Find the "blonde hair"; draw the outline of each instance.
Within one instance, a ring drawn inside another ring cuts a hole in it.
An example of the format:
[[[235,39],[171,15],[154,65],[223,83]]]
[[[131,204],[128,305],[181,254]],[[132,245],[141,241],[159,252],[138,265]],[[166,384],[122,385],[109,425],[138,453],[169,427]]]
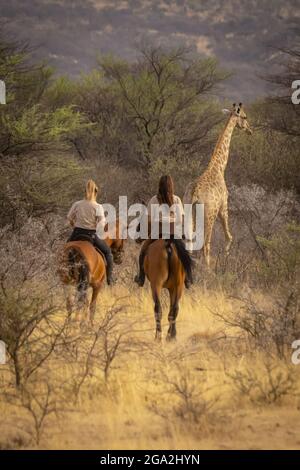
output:
[[[91,179],[87,181],[85,191],[85,198],[89,201],[96,201],[98,190],[98,188],[95,182]]]

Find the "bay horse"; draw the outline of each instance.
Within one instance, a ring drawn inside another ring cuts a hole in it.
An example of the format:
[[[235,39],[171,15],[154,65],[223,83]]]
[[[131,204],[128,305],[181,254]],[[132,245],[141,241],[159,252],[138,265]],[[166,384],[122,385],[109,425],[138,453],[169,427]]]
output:
[[[160,239],[154,241],[149,245],[144,261],[144,267],[145,273],[150,283],[154,305],[156,328],[155,339],[160,341],[162,331],[161,327],[162,311],[160,299],[162,288],[169,290],[170,302],[170,308],[168,316],[169,326],[166,340],[171,340],[176,338],[176,321],[179,310],[179,302],[182,296],[186,274],[188,277],[191,272],[193,263],[192,259],[185,247],[184,242],[180,239],[173,238],[168,240]]]
[[[106,264],[102,255],[95,248],[90,241],[80,240],[76,241],[71,241],[66,243],[63,249],[60,261],[60,265],[58,271],[60,278],[65,287],[74,285],[77,289],[77,295],[78,307],[75,320],[80,320],[80,311],[83,307],[87,307],[87,293],[88,287],[92,287],[92,295],[89,307],[86,311],[85,319],[86,321],[89,311],[89,321],[93,323],[96,307],[97,298],[100,290],[106,277]],[[107,235],[105,241],[111,249],[115,264],[121,264],[123,259],[124,247],[124,241],[121,237],[121,232],[122,228],[119,219],[116,223],[114,236]],[[67,310],[70,315],[73,310],[73,303],[69,292],[67,295]],[[107,224],[104,230],[107,231]]]

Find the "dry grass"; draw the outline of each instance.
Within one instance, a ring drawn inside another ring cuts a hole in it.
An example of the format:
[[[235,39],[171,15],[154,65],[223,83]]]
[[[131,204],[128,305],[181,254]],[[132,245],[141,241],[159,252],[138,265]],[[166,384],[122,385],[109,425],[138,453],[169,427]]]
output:
[[[121,325],[131,325],[128,337],[112,363],[109,375],[106,382],[96,357],[75,401],[71,386],[62,389],[56,412],[45,417],[38,447],[59,449],[140,448],[148,449],[213,448],[300,448],[300,421],[298,389],[300,368],[269,358],[263,352],[249,353],[239,330],[228,326],[211,312],[218,311],[230,315],[236,304],[220,293],[202,292],[198,285],[183,297],[178,320],[178,340],[174,343],[167,343],[164,339],[160,345],[154,342],[154,319],[152,302],[148,289],[139,289],[129,284],[103,290],[96,315],[95,330],[110,307],[119,301],[127,306],[122,313]],[[1,448],[37,448],[32,415],[22,404],[17,407],[15,402],[2,399],[0,405],[2,424],[0,443]],[[289,375],[291,382],[277,400],[267,399],[259,391],[262,386],[268,391],[265,366],[269,364]],[[77,363],[64,363],[63,357],[51,359],[48,365],[49,379],[72,382],[79,369],[80,356]],[[164,300],[163,333],[167,332],[167,299]],[[257,380],[256,387],[247,389],[250,380]],[[36,394],[39,385],[34,384]]]

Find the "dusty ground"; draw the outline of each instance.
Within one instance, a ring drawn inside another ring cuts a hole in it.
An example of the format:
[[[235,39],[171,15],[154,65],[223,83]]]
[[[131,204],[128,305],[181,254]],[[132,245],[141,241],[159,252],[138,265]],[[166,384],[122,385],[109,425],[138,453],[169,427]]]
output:
[[[31,414],[23,408],[0,401],[0,411],[2,418],[0,443],[2,448],[85,449],[178,449],[182,448],[205,449],[293,449],[300,448],[300,400],[298,396],[300,367],[287,365],[297,384],[291,393],[273,403],[268,403],[254,396],[251,400],[239,390],[231,376],[234,371],[244,371],[250,367],[257,371],[261,370],[258,375],[264,387],[265,374],[263,366],[265,359],[261,354],[249,353],[245,342],[234,329],[227,327],[222,321],[215,317],[214,312],[230,313],[236,304],[221,293],[200,292],[198,286],[186,293],[182,302],[178,320],[178,340],[170,345],[164,339],[160,345],[154,342],[154,322],[152,302],[148,288],[140,290],[131,283],[124,287],[106,288],[102,294],[97,311],[96,326],[100,321],[108,307],[118,299],[127,307],[122,321],[131,326],[134,340],[142,343],[142,349],[131,351],[126,342],[126,349],[120,351],[112,363],[108,379],[105,384],[102,372],[96,367],[84,385],[76,403],[66,397],[57,415],[51,414],[44,422],[39,444],[34,441],[34,427]],[[164,338],[167,330],[167,298],[164,298]],[[61,375],[73,373],[63,368]]]

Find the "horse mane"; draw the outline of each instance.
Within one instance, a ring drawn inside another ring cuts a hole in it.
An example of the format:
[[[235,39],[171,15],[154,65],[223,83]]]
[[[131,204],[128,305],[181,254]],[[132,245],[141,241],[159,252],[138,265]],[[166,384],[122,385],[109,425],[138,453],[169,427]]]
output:
[[[182,264],[182,265],[187,277],[190,278],[192,274],[192,269],[194,265],[194,262],[190,254],[186,248],[185,245],[184,241],[181,239],[171,238],[173,239],[168,240],[168,243],[174,244],[177,252],[178,257]]]

